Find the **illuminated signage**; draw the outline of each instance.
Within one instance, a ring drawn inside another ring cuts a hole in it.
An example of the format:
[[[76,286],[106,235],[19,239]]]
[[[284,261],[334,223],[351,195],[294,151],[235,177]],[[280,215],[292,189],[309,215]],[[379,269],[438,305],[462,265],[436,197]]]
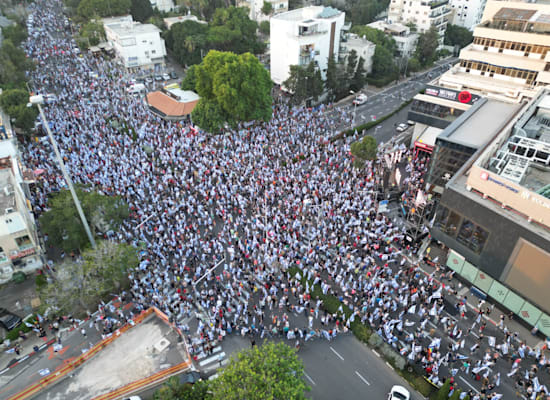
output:
[[[481,97],[474,95],[467,91],[463,91],[459,92],[451,89],[447,89],[439,87],[433,86],[428,86],[425,90],[425,94],[428,95],[444,99],[462,103],[465,104],[473,104]]]

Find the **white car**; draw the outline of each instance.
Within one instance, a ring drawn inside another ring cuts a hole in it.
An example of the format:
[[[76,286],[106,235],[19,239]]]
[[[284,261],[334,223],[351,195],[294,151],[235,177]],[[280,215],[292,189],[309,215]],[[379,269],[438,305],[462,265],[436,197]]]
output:
[[[356,105],[361,105],[367,102],[368,98],[365,94],[360,94],[353,100],[353,104]]]
[[[397,133],[398,132],[402,132],[409,128],[408,124],[404,123],[399,124],[396,128]]]
[[[402,386],[398,385],[394,385],[388,395],[388,400],[410,400],[410,394],[408,390]]]
[[[168,73],[164,73],[162,76],[165,81],[171,80],[170,79],[170,75]]]

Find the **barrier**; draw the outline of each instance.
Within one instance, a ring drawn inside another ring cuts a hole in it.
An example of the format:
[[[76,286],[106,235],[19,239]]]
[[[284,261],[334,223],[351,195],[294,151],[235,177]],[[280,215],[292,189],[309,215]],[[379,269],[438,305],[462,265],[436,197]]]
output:
[[[91,348],[85,353],[80,355],[70,362],[56,370],[51,374],[26,388],[22,391],[8,398],[7,400],[23,400],[28,399],[35,395],[48,386],[59,381],[83,363],[91,358],[108,345],[123,333],[130,329],[135,325],[140,323],[147,317],[154,312],[153,307],[141,312],[141,313],[133,319],[134,325],[126,324],[114,332],[111,336],[104,339]]]

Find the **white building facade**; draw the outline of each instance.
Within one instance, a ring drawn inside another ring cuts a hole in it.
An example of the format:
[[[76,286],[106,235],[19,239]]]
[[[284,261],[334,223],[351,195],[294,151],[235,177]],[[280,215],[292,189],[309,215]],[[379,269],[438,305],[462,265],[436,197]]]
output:
[[[168,12],[174,10],[175,6],[174,1],[172,0],[150,0],[150,1],[152,8],[157,8],[159,11],[164,12]]]
[[[133,21],[131,16],[103,19],[106,38],[109,43],[113,48],[118,58],[126,68],[133,71],[142,70],[158,71],[164,66],[166,53],[165,42],[160,36],[161,30],[153,24],[143,24]]]
[[[415,52],[419,34],[410,31],[409,27],[400,23],[395,23],[391,24],[385,21],[376,21],[367,25],[372,28],[383,31],[386,34],[392,36],[396,43],[398,53],[400,57],[405,57],[410,58],[413,54]]]
[[[273,16],[270,20],[270,51],[271,79],[277,84],[281,84],[289,77],[290,65],[296,65],[307,66],[312,60],[320,70],[323,78],[325,80],[328,61],[331,54],[338,60],[340,46],[345,19],[345,13],[331,7],[311,6],[290,11]]]
[[[444,36],[448,21],[448,18],[451,13],[451,9],[449,5],[449,0],[391,0],[388,10],[388,21],[390,24],[401,23],[403,24],[414,23],[419,33],[427,32],[431,27],[435,27],[439,35],[440,41],[440,45],[443,45]]]
[[[42,258],[42,250],[39,240],[35,222],[30,203],[27,198],[26,191],[29,177],[24,175],[30,175],[33,181],[34,177],[31,171],[26,171],[22,166],[14,138],[9,138],[0,142],[0,284],[9,281],[15,272],[20,271],[29,274],[43,267]]]
[[[288,11],[288,0],[237,0],[237,7],[246,7],[250,10],[249,14],[249,18],[259,23],[260,22],[269,20],[273,16]],[[268,15],[267,15],[262,12],[262,8],[265,2],[270,3],[272,8],[272,12]]]
[[[483,13],[487,0],[451,0],[450,3],[451,9],[450,22],[454,25],[461,26],[470,30],[473,30],[481,21]]]
[[[372,69],[372,58],[373,58],[376,46],[375,44],[355,34],[349,34],[343,38],[340,48],[340,59],[345,58],[347,64],[347,60],[351,51],[354,50],[357,54],[357,58],[363,58],[363,68],[367,73],[371,73]]]

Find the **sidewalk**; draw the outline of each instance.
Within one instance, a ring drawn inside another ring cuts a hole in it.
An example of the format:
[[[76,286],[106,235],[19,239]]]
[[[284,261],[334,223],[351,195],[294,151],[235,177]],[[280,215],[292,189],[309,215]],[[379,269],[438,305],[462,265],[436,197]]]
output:
[[[488,315],[484,314],[483,318],[494,325],[498,326],[501,314],[506,316],[504,324],[511,333],[517,333],[519,338],[528,346],[532,348],[541,347],[546,343],[539,335],[532,335],[530,329],[518,321],[515,317],[511,319],[508,318],[509,312],[504,310],[502,306],[493,303],[488,300],[483,303],[482,309],[490,307],[491,311]],[[471,310],[477,312],[480,298],[476,297],[470,290],[472,286],[468,283],[463,282],[455,276],[450,280],[445,277],[441,282],[442,276],[447,269],[442,267],[440,271],[436,273],[436,267],[419,260],[417,257],[410,257],[406,256],[412,264],[417,264],[428,275],[433,275],[434,280],[439,283],[458,291],[458,297],[453,297],[457,300],[467,295],[467,307]],[[430,247],[430,259],[434,260],[437,256],[437,261],[442,266],[446,266],[447,252],[438,246],[432,244]]]

